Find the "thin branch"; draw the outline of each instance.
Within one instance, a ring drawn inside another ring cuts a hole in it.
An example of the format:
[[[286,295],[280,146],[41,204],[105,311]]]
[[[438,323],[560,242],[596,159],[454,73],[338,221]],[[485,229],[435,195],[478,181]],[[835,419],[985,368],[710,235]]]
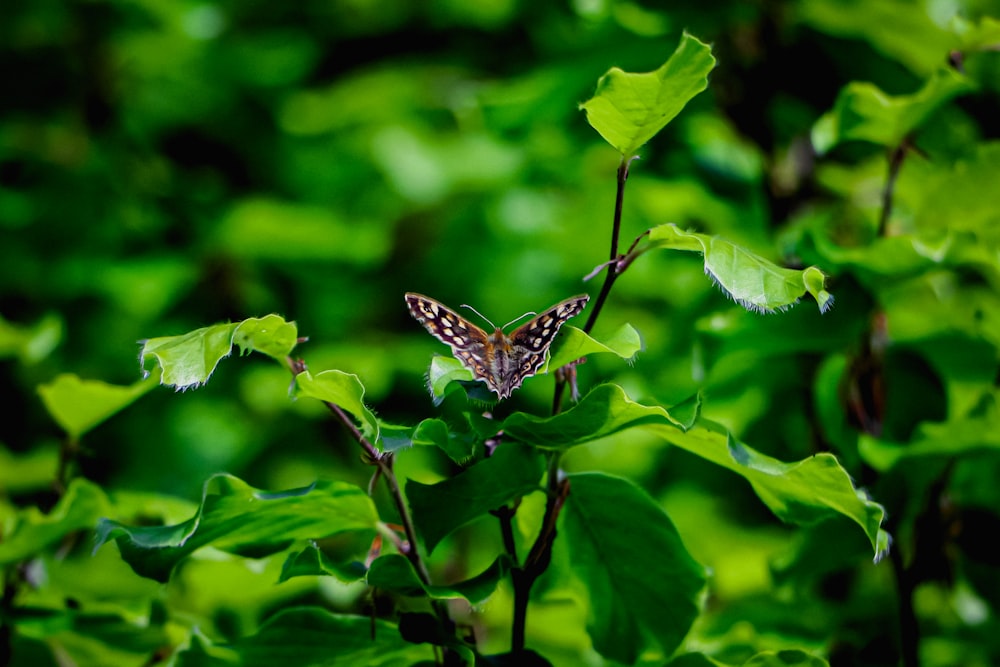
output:
[[[613,284],[620,273],[617,266],[619,258],[618,249],[625,188],[629,172],[630,160],[623,159],[617,171],[617,186],[615,207],[613,219],[609,261],[605,275],[605,280],[600,292],[594,303],[583,330],[587,333],[591,331],[601,311]]]
[[[393,457],[391,453],[380,452],[374,444],[369,441],[346,412],[338,405],[329,401],[322,401],[326,406],[348,430],[362,448],[366,462],[378,467],[378,475],[385,479],[389,491],[400,517],[408,545],[404,552],[405,557],[410,561],[424,585],[432,585],[429,572],[419,552],[417,537],[413,522],[393,469]],[[450,627],[452,622],[443,603],[437,600],[431,600],[431,604],[436,614],[443,623]],[[295,376],[307,370],[305,362],[300,359],[288,359],[289,368]]]
[[[905,139],[890,153],[886,182],[882,195],[882,205],[877,234],[880,238],[885,236],[893,205],[894,186],[902,166],[903,161],[910,146],[909,140]]]
[[[569,481],[560,479],[561,452],[549,453],[547,480],[547,501],[540,531],[522,565],[512,569],[511,575],[514,592],[514,604],[511,649],[515,655],[524,650],[527,609],[532,585],[547,568],[551,560],[551,553],[556,533],[557,520],[569,492]],[[583,330],[588,334],[593,329],[616,279],[631,261],[618,254],[625,187],[632,158],[623,158],[617,170],[617,186],[610,247],[604,282],[591,310]],[[551,414],[556,415],[561,411],[562,399],[570,374],[559,374],[556,379]],[[639,238],[630,246],[629,253],[635,250]]]
[[[610,247],[610,257],[606,265],[605,280],[599,293],[592,306],[586,323],[583,328],[584,332],[589,334],[593,328],[614,283],[621,271],[619,265],[621,258],[618,253],[625,188],[628,177],[630,163],[633,158],[629,159],[623,158],[617,170],[617,186]],[[555,385],[552,409],[552,414],[557,414],[561,411],[562,399],[565,389],[566,381],[558,378]],[[634,242],[630,252],[635,246]]]

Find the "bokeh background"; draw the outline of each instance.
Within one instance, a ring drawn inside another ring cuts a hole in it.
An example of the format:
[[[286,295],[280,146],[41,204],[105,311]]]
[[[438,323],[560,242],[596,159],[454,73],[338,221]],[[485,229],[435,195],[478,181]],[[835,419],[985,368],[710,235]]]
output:
[[[995,2],[843,2],[828,0],[672,3],[613,1],[308,0],[297,2],[158,0],[7,0],[0,11],[0,311],[6,336],[0,367],[0,443],[11,455],[36,462],[6,492],[28,500],[51,480],[61,433],[42,408],[35,387],[64,371],[123,385],[139,380],[138,341],[274,312],[294,321],[308,341],[298,349],[311,368],[356,372],[380,418],[406,425],[437,413],[423,383],[431,354],[447,351],[406,314],[402,293],[417,290],[452,306],[469,303],[499,324],[600,285],[582,278],[607,258],[619,156],[588,125],[579,107],[608,67],[650,72],[669,58],[683,29],[712,44],[719,62],[708,87],[634,162],[625,200],[622,243],[666,221],[730,239],[776,261],[797,261],[784,240],[804,216],[834,209],[845,236],[870,234],[884,174],[884,152],[876,146],[847,146],[818,168],[807,139],[812,126],[850,80],[871,81],[890,94],[910,94],[946,60],[951,16],[999,15]],[[696,255],[655,253],[641,257],[618,282],[595,333],[630,322],[642,333],[646,346],[633,365],[595,357],[579,369],[582,390],[604,380],[622,383],[633,397],[671,405],[702,389],[708,413],[753,447],[790,462],[824,448],[814,422],[813,383],[825,353],[857,350],[869,325],[872,297],[849,275],[832,275],[836,309],[822,316],[811,301],[771,317],[742,311],[709,282]],[[227,470],[262,488],[289,488],[326,476],[366,483],[369,474],[348,437],[319,407],[289,399],[290,376],[264,357],[223,360],[208,386],[178,394],[161,387],[84,438],[81,473],[113,489],[159,492],[195,500],[209,474]],[[634,434],[627,448],[617,441],[574,451],[566,465],[606,470],[638,480],[668,506],[695,556],[713,568],[718,589],[751,605],[771,586],[767,562],[792,540],[739,479]],[[952,150],[1000,135],[998,60],[980,63],[981,91],[944,109],[925,140]],[[945,416],[943,389],[917,355],[899,362],[914,396],[890,423],[904,439],[919,420]],[[551,400],[552,379],[538,376],[499,409],[545,412]],[[403,469],[431,478],[448,464],[416,452]],[[880,598],[871,615],[891,617],[891,600]],[[815,616],[817,642],[830,618]],[[891,572],[870,575],[891,590]]]

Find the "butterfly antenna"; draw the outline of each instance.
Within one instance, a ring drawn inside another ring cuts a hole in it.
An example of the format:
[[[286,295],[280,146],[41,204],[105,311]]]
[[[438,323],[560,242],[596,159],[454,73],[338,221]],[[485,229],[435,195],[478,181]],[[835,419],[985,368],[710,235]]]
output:
[[[537,314],[535,311],[530,311],[526,313],[505,324],[503,328],[505,330],[509,326],[514,323],[529,316],[533,316]]]
[[[476,314],[490,325],[491,327],[496,328],[494,324],[477,310],[473,307],[467,304],[461,304],[461,307],[466,308],[470,310]]]

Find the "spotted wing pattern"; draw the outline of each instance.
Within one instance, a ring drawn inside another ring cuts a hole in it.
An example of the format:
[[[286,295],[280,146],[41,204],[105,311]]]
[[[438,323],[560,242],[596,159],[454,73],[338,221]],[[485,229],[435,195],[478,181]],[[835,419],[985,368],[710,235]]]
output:
[[[547,352],[560,328],[567,321],[581,312],[589,300],[588,295],[579,295],[556,304],[513,331],[508,338],[509,346],[508,355],[511,361],[507,382],[507,395],[519,387],[526,378],[534,375],[545,364]]]
[[[480,380],[488,377],[488,365],[491,354],[491,344],[485,331],[434,299],[415,293],[406,293],[405,298],[411,315],[420,322],[431,335],[451,347],[453,355],[458,359]]]
[[[502,400],[507,397],[523,383],[524,379],[533,375],[544,365],[548,349],[562,324],[582,311],[590,296],[585,295],[576,296],[553,306],[516,329],[508,336],[498,327],[491,335],[434,299],[414,293],[406,293],[405,298],[410,312],[434,337],[448,345],[457,359]]]

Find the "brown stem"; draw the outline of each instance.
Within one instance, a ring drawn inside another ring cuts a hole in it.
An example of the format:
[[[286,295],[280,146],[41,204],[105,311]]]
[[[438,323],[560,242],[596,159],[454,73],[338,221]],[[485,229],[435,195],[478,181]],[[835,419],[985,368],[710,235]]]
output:
[[[524,650],[527,612],[531,588],[539,576],[546,570],[551,558],[551,551],[556,532],[555,526],[560,511],[569,492],[569,482],[558,480],[561,452],[553,452],[549,460],[547,486],[548,498],[540,532],[523,564],[511,571],[514,601],[511,647],[511,652],[515,655]]]
[[[429,572],[420,554],[414,525],[393,469],[393,457],[391,453],[382,453],[367,439],[348,414],[338,405],[329,401],[322,401],[326,406],[348,430],[362,448],[367,462],[378,467],[379,476],[384,478],[400,518],[409,545],[404,554],[413,566],[424,585],[432,585]],[[444,625],[451,628],[452,622],[443,603],[438,600],[432,600],[431,604],[436,614]],[[289,367],[293,374],[297,375],[307,370],[305,362],[300,359],[288,359]]]
[[[900,626],[899,633],[900,647],[903,667],[919,667],[919,629],[913,603],[914,584],[912,572],[903,562],[900,549],[891,549],[890,556],[897,585],[898,611]]]
[[[620,272],[618,250],[625,188],[631,159],[623,159],[617,170],[617,187],[610,248],[610,259],[606,265],[605,281],[591,309],[586,323],[583,328],[583,332],[590,333],[593,328],[614,283]],[[566,381],[557,379],[555,386],[552,408],[552,414],[557,414],[561,411],[562,399],[565,389]]]
[[[605,280],[600,292],[591,310],[583,330],[588,333],[592,330],[614,283],[620,273],[617,266],[619,258],[618,249],[625,188],[628,176],[630,160],[623,159],[617,171],[617,187],[612,229],[612,233],[609,262],[605,276]]]
[[[13,619],[14,601],[20,579],[17,564],[11,564],[4,570],[0,570],[0,583],[4,587],[0,594],[0,618]],[[0,665],[6,665],[11,664],[13,648],[13,638],[12,621],[0,621]]]
[[[527,609],[531,588],[535,581],[546,569],[551,559],[551,552],[556,533],[556,525],[559,514],[569,491],[568,481],[559,479],[560,452],[552,452],[548,464],[547,487],[548,498],[540,532],[522,566],[512,569],[512,582],[514,590],[514,609],[512,633],[512,652],[516,654],[524,649]],[[620,264],[619,244],[625,187],[632,158],[623,157],[617,171],[617,187],[609,255],[604,282],[591,310],[583,330],[588,334],[592,330],[615,281],[623,268]],[[561,401],[567,382],[565,378],[556,380],[552,408],[553,416],[561,411]],[[638,238],[629,251],[635,248]]]
[[[882,195],[882,206],[877,234],[880,238],[885,236],[889,219],[892,211],[892,203],[895,183],[909,147],[909,141],[905,139],[890,153],[886,183]]]

